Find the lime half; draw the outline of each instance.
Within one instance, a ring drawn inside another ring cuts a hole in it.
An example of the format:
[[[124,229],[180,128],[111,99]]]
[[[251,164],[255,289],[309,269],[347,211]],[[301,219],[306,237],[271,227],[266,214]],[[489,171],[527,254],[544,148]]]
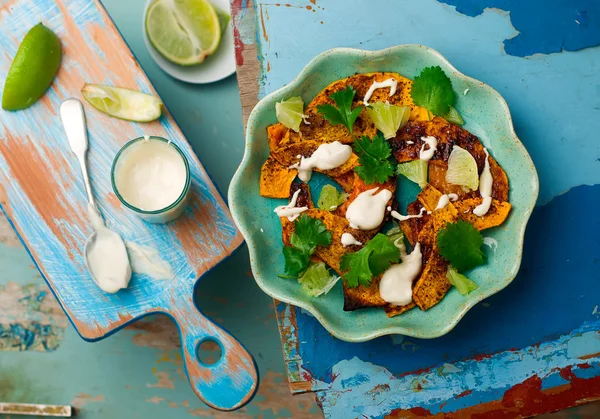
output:
[[[474,158],[467,150],[455,145],[448,159],[448,169],[446,175],[446,181],[449,183],[466,187],[473,191],[478,189],[479,185],[479,178],[477,164]]]
[[[395,137],[397,131],[401,128],[408,122],[410,114],[410,108],[405,106],[397,106],[382,102],[377,102],[369,105],[366,109],[369,116],[378,130],[381,131],[385,139],[389,139]]]
[[[300,124],[306,116],[303,112],[304,110],[304,104],[302,99],[300,96],[296,96],[276,103],[276,117],[280,123],[296,132],[299,132]]]
[[[409,162],[400,164],[399,163],[397,173],[404,176],[413,182],[418,184],[422,189],[427,185],[428,171],[428,162],[420,159]]]
[[[86,101],[100,111],[114,117],[131,121],[140,122],[147,122],[155,120],[160,117],[162,109],[162,103],[160,99],[155,96],[128,89],[95,84],[87,84],[82,88],[81,92]]]
[[[206,0],[157,0],[149,7],[146,17],[145,26],[148,37],[154,48],[169,61],[184,66],[194,65],[202,62],[208,56],[215,52],[220,42],[221,32],[219,18],[213,6]]]
[[[61,59],[61,47],[59,38],[49,29],[40,23],[30,30],[25,36],[16,54],[7,76],[2,97],[2,108],[9,111],[22,110],[34,104],[45,92],[50,86],[58,70]]]

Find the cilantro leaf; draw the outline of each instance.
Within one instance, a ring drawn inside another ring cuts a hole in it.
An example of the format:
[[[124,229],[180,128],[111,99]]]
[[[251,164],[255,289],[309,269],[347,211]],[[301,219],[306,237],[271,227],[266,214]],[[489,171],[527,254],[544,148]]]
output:
[[[430,111],[437,116],[443,116],[449,113],[451,107],[454,103],[456,99],[456,94],[452,87],[452,83],[450,79],[438,65],[434,67],[427,67],[422,70],[419,76],[415,77],[411,90],[411,96],[415,104],[423,107]]]
[[[311,256],[315,251],[318,246],[327,246],[331,244],[332,234],[321,220],[312,218],[303,213],[294,223],[295,229],[291,236],[290,241],[291,246],[284,246],[283,251],[285,262],[285,275],[280,275],[280,277],[287,278],[296,278],[304,273],[309,265]]]
[[[332,234],[321,220],[312,218],[305,214],[304,214],[295,221],[295,231],[291,236],[290,243],[296,248],[302,251],[307,252],[312,254],[316,250],[316,246],[326,246],[330,244],[332,239]]]
[[[379,233],[360,250],[353,253],[345,254],[342,258],[340,266],[342,270],[347,272],[342,277],[349,287],[355,287],[360,284],[369,286],[374,276],[382,274],[390,265],[399,261],[400,257],[399,251],[385,234]]]
[[[347,86],[346,89],[335,92],[329,97],[336,103],[337,108],[330,104],[317,105],[317,111],[322,114],[324,118],[334,125],[345,125],[351,134],[353,131],[352,127],[355,121],[358,117],[364,106],[359,106],[352,110],[352,104],[356,91],[352,86]]]
[[[474,228],[472,224],[463,220],[456,222],[447,224],[445,228],[439,231],[437,238],[437,242],[441,256],[445,259],[459,272],[464,272],[486,262],[486,256],[481,249],[483,242],[483,237],[479,231]]]
[[[388,160],[391,155],[391,148],[388,142],[383,137],[379,131],[376,136],[371,140],[366,136],[355,140],[354,145],[354,151],[359,157],[359,165],[354,169],[358,175],[366,184],[383,183],[387,181],[390,176],[394,175],[395,169],[394,165]]]
[[[310,261],[310,255],[304,252],[293,247],[287,246],[283,246],[283,253],[285,260],[285,277],[297,277],[305,271]]]
[[[345,254],[342,258],[340,267],[344,271],[348,271],[343,275],[343,279],[347,284],[351,288],[357,287],[360,284],[367,286],[371,283],[373,275],[369,266],[369,258],[374,249],[365,247],[362,249],[353,253]]]

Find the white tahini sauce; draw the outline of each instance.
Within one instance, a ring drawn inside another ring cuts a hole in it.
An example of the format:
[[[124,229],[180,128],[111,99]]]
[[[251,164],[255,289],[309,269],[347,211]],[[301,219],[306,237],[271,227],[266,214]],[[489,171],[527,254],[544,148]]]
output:
[[[486,155],[486,159],[484,168],[482,173],[480,176],[479,189],[480,193],[483,198],[483,202],[472,210],[474,214],[480,217],[484,216],[489,211],[492,201],[492,194],[493,178],[490,171],[489,160],[489,155],[488,150],[484,148]]]
[[[160,280],[168,280],[173,279],[175,275],[170,264],[162,258],[160,252],[154,247],[144,245],[140,245],[131,241],[127,241],[125,243],[133,272],[146,275],[153,279]]]
[[[341,237],[341,244],[345,247],[352,245],[362,245],[362,243],[357,240],[352,234],[348,233],[343,233]]]
[[[363,101],[364,105],[367,106],[369,105],[368,101],[376,89],[385,88],[390,87],[390,92],[389,97],[393,96],[396,92],[397,86],[397,81],[393,77],[382,82],[376,82],[378,81],[373,82],[369,89],[365,95]]]
[[[124,200],[131,205],[141,210],[148,211],[155,211],[163,209],[176,202],[183,192],[187,181],[187,172],[184,160],[178,152],[166,142],[155,140],[151,140],[146,135],[144,140],[130,146],[119,157],[115,173],[115,182],[116,188]]]
[[[396,211],[391,211],[391,216],[396,219],[400,221],[404,221],[413,218],[422,218],[424,213],[426,212],[426,208],[422,207],[418,215],[403,215],[399,213]]]
[[[346,213],[346,217],[352,228],[357,228],[363,230],[370,230],[379,226],[382,222],[385,215],[385,210],[388,203],[392,196],[392,192],[386,189],[383,189],[377,193],[378,188],[374,188],[361,193],[357,196],[348,207]]]
[[[437,149],[438,142],[436,138],[432,136],[422,137],[421,139],[425,144],[422,145],[420,152],[420,159],[425,161],[429,161],[433,156]],[[429,146],[427,150],[425,150],[425,145]]]
[[[86,247],[86,261],[92,277],[98,286],[104,291],[108,293],[115,293],[119,290],[127,287],[131,277],[131,269],[126,248],[118,234],[106,228],[103,219],[95,206],[88,204],[88,215],[93,227],[96,231],[95,239]]]
[[[458,195],[453,193],[449,194],[443,194],[440,198],[436,207],[434,211],[436,210],[445,208],[449,203],[450,201],[454,202],[458,199]]]
[[[293,164],[288,168],[298,170],[298,177],[304,182],[308,182],[311,178],[313,168],[314,169],[325,170],[330,170],[340,166],[346,162],[352,156],[352,148],[348,145],[343,144],[338,141],[330,143],[321,144],[309,158],[301,157],[300,162]]]
[[[401,254],[402,264],[392,264],[384,273],[381,280],[379,289],[381,298],[389,303],[401,306],[406,305],[412,302],[412,284],[422,270],[422,254],[420,248],[420,243],[417,242],[412,252],[407,256],[405,246],[398,246]]]
[[[308,209],[306,206],[302,207],[296,207],[298,196],[301,190],[299,188],[293,195],[291,200],[288,205],[281,206],[275,207],[274,212],[280,217],[287,217],[289,221],[294,221],[300,214]]]

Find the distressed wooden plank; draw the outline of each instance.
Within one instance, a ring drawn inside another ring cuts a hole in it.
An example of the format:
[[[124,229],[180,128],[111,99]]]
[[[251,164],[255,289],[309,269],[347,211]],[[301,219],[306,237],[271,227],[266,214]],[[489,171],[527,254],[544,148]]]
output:
[[[193,287],[198,278],[234,251],[242,242],[224,202],[177,125],[168,113],[158,121],[147,124],[136,124],[111,118],[86,106],[90,147],[88,158],[92,187],[99,206],[109,226],[113,226],[125,239],[160,249],[164,258],[170,262],[176,275],[173,281],[158,281],[142,275],[134,275],[129,288],[114,295],[104,294],[92,281],[84,266],[82,251],[85,239],[93,231],[85,215],[86,199],[76,160],[70,151],[57,113],[60,103],[66,98],[79,96],[79,91],[85,82],[103,83],[155,93],[150,83],[99,2],[83,0],[14,0],[0,8],[0,44],[3,54],[0,64],[0,79],[5,79],[10,63],[25,32],[41,20],[60,37],[63,50],[63,62],[52,87],[40,101],[24,112],[0,112],[0,203],[50,287],[83,338],[96,341],[146,313],[161,312],[170,313],[182,329],[184,358],[190,381],[197,394],[210,405],[223,409],[235,408],[249,400],[256,388],[257,375],[252,358],[238,342],[199,313],[192,301]],[[124,211],[111,189],[109,172],[112,159],[120,147],[129,140],[146,134],[169,138],[180,146],[190,163],[192,182],[192,198],[189,208],[179,220],[167,225],[151,225]],[[222,343],[224,355],[222,360],[209,369],[197,363],[195,347],[204,338],[212,338]]]
[[[242,106],[242,115],[245,127],[251,111],[258,101],[260,74],[260,64],[258,58],[259,52],[255,41],[256,21],[256,16],[253,4],[253,0],[231,0],[231,8],[233,21],[236,56],[236,62],[238,81]]]

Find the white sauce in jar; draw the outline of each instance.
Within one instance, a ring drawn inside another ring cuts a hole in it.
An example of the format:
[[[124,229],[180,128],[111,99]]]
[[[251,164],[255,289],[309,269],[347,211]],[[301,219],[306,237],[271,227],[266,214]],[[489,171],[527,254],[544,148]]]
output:
[[[493,178],[491,174],[489,163],[489,155],[488,150],[484,148],[486,155],[486,159],[484,168],[482,173],[480,176],[479,189],[480,193],[483,198],[483,202],[472,210],[474,214],[480,217],[484,216],[489,211],[492,201],[492,196]]]
[[[170,145],[166,142],[145,137],[144,141],[138,141],[125,149],[119,157],[115,170],[115,186],[122,199],[137,209],[145,211],[157,211],[167,208],[178,200],[186,188],[187,178],[187,171],[185,163],[181,155]]]
[[[422,254],[420,248],[420,243],[416,243],[415,247],[411,253],[407,256],[405,246],[402,244],[397,245],[401,254],[402,264],[392,264],[384,273],[381,280],[379,289],[381,298],[386,302],[400,306],[406,305],[412,302],[412,284],[422,270]]]
[[[330,143],[321,144],[309,158],[301,157],[301,161],[288,167],[291,169],[298,169],[298,177],[304,182],[308,182],[311,178],[313,169],[326,170],[330,170],[338,167],[345,163],[352,155],[352,148],[348,145],[343,144],[338,141]]]
[[[367,106],[369,105],[368,101],[376,89],[384,88],[389,87],[390,91],[389,97],[393,96],[396,92],[397,86],[397,80],[391,78],[381,82],[374,81],[365,95],[363,100],[363,104]]]
[[[426,144],[423,144],[420,150],[420,159],[424,161],[429,161],[433,156],[437,149],[438,142],[436,138],[432,136],[422,137],[421,140]],[[425,150],[425,145],[429,146],[427,150]]]
[[[341,243],[343,247],[347,247],[351,245],[362,245],[362,243],[357,240],[352,234],[348,233],[343,233],[341,237]]]
[[[348,207],[346,213],[346,217],[349,222],[351,227],[363,230],[370,230],[379,226],[382,222],[385,215],[385,210],[389,200],[392,198],[392,192],[386,189],[382,189],[377,194],[378,187],[360,193]]]
[[[291,200],[288,205],[281,206],[275,207],[274,212],[280,217],[287,217],[289,221],[293,221],[298,218],[300,214],[308,209],[306,206],[302,207],[296,207],[298,197],[301,190],[299,188],[293,195]]]

